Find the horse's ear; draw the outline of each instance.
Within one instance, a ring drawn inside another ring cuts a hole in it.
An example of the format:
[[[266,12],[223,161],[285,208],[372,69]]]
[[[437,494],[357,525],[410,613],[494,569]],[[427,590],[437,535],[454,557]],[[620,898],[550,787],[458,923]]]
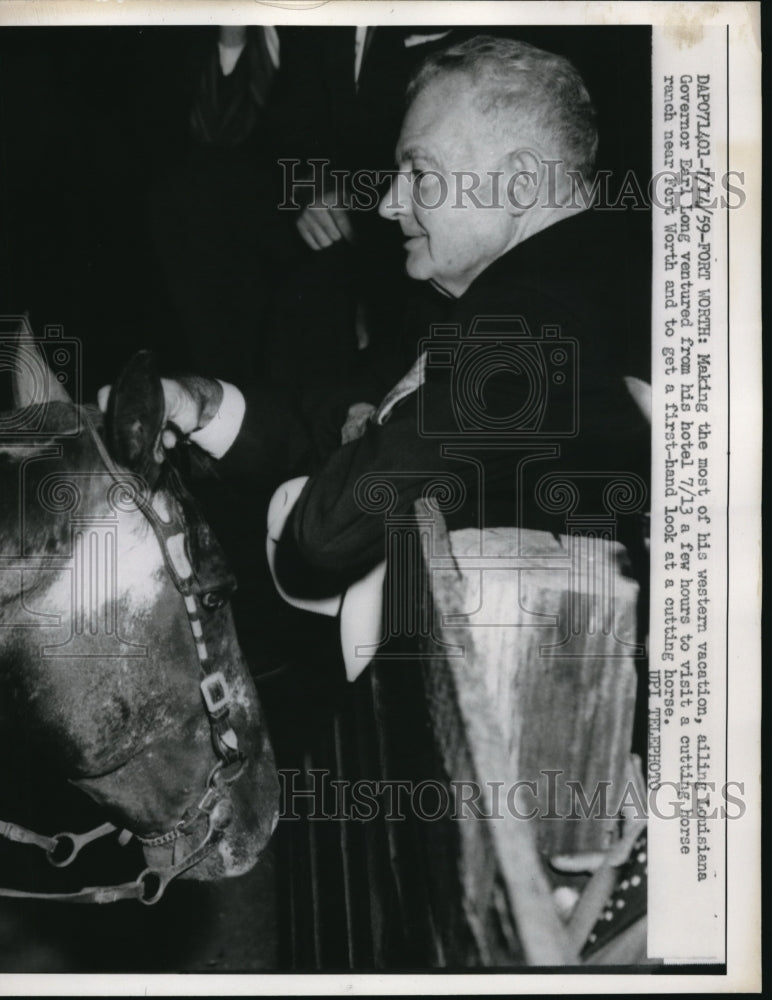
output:
[[[26,314],[19,325],[13,371],[13,394],[15,406],[21,408],[33,405],[40,405],[51,402],[74,402],[67,391],[50,370],[43,353],[32,336]]]
[[[160,463],[157,457],[157,449],[164,422],[165,404],[162,385],[153,354],[144,349],[133,356],[112,386],[106,416],[106,428],[107,444],[113,458],[120,464],[143,477],[152,484],[156,479]]]

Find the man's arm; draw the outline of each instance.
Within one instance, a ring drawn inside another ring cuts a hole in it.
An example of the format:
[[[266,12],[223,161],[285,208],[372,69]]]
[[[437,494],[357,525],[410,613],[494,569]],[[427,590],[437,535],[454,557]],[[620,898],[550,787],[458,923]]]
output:
[[[421,496],[429,482],[440,480],[444,472],[471,481],[477,476],[474,466],[444,457],[436,440],[418,434],[418,392],[404,401],[383,427],[369,423],[361,437],[333,451],[306,484],[287,522],[277,550],[277,575],[288,584],[287,589],[303,592],[337,591],[360,577],[385,557],[385,528],[387,516],[410,514],[414,500]],[[450,404],[443,392],[428,403],[443,406]]]
[[[240,390],[231,384],[215,380],[220,389],[219,394],[211,384],[212,380],[194,378],[196,382],[203,383],[202,400],[197,428],[189,434],[190,440],[216,459],[221,458],[231,447],[239,434],[244,418],[246,407],[246,402]],[[184,384],[185,379],[179,380]]]
[[[220,474],[235,480],[256,481],[275,485],[292,476],[310,472],[314,463],[313,442],[299,414],[289,405],[285,394],[266,384],[262,384],[245,393],[232,384],[204,376],[186,375],[162,380],[165,408],[163,430],[158,445],[158,461],[163,459],[162,450],[173,448],[181,441],[192,442],[217,460]],[[111,386],[106,386],[99,390],[98,402],[101,410],[106,412]]]
[[[240,391],[234,386],[214,378],[191,375],[161,379],[164,398],[164,410],[163,429],[157,446],[168,449],[173,448],[179,439],[192,439],[216,459],[226,452],[238,434],[244,415],[244,400]],[[112,386],[107,384],[99,390],[97,399],[100,410],[106,413]],[[205,436],[201,434],[214,420],[214,424]],[[159,452],[158,461],[163,460],[163,454]]]
[[[481,487],[488,512],[497,504],[498,523],[554,529],[535,501],[532,478],[560,470],[599,471],[610,476],[615,469],[635,471],[648,428],[621,382],[611,408],[607,391],[584,395],[580,438],[546,450],[555,456],[529,463],[530,477],[516,485],[514,473],[519,448],[476,449],[472,443],[469,462],[448,455],[439,437],[422,434],[419,420],[428,417],[433,428],[455,427],[457,417],[448,384],[430,381],[400,404],[383,427],[370,423],[361,437],[332,451],[322,462],[314,452],[309,433],[278,392],[266,388],[249,393],[240,419],[238,407],[226,412],[224,389],[221,415],[218,406],[208,421],[220,384],[211,380],[166,385],[167,419],[183,433],[218,453],[230,438],[233,443],[217,464],[228,478],[259,479],[274,485],[299,474],[312,474],[288,520],[277,550],[277,572],[288,590],[337,592],[385,558],[386,517],[408,514],[429,483],[446,481],[451,491],[466,490],[465,523],[479,523]],[[502,413],[514,407],[511,383],[502,375],[500,390]]]
[[[334,451],[311,477],[297,501],[280,540],[277,555],[277,573],[305,585],[312,572],[341,587],[357,579],[386,557],[386,520],[410,514],[413,504],[432,482],[460,500],[458,505],[450,504],[447,513],[462,526],[523,526],[543,530],[565,531],[565,516],[541,506],[535,484],[546,474],[589,475],[602,485],[622,472],[632,473],[646,480],[648,426],[621,382],[583,397],[580,434],[572,441],[522,434],[482,444],[473,439],[459,441],[457,432],[443,442],[442,436],[422,434],[421,421],[428,420],[433,428],[457,428],[458,415],[447,383],[429,381],[417,392],[403,400],[383,427],[370,423],[361,437]],[[518,410],[511,380],[503,372],[497,396],[502,414]],[[458,448],[447,447],[456,439]]]

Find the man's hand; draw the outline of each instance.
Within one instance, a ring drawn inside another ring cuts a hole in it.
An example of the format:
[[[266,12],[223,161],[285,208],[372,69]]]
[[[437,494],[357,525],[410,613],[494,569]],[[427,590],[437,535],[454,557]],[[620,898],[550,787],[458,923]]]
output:
[[[206,426],[218,411],[223,397],[223,388],[217,380],[198,376],[181,376],[175,379],[161,379],[164,394],[165,408],[164,428],[156,449],[156,457],[159,462],[163,460],[163,449],[173,448],[179,439],[184,439],[193,432]],[[111,389],[110,385],[100,388],[97,398],[100,410],[106,413]]]
[[[343,238],[350,243],[354,242],[354,232],[346,208],[341,206],[315,206],[311,204],[302,211],[296,223],[299,234],[306,244],[313,250],[317,251],[329,247]]]
[[[345,445],[350,442],[359,438],[364,434],[369,419],[376,411],[376,407],[370,403],[362,402],[353,404],[348,409],[346,420],[341,430],[341,445]]]

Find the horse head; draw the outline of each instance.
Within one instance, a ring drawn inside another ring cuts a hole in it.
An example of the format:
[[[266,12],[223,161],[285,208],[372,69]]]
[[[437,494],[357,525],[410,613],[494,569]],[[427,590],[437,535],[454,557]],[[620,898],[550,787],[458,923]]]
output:
[[[272,751],[258,698],[240,649],[227,599],[233,583],[215,540],[165,462],[156,457],[160,384],[147,354],[140,355],[115,384],[106,422],[96,408],[76,406],[60,389],[29,336],[20,338],[16,359],[16,408],[0,416],[0,653],[3,712],[20,719],[39,750],[71,782],[102,806],[109,821],[140,839],[148,866],[135,897],[154,902],[172,876],[211,879],[241,874],[252,868],[273,832],[278,814],[278,784]]]

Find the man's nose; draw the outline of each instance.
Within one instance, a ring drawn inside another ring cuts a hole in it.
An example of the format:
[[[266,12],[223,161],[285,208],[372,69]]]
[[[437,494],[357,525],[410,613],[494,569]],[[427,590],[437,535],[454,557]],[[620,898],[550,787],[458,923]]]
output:
[[[379,213],[381,217],[390,220],[395,220],[409,213],[411,204],[409,173],[403,171],[397,173],[392,177],[388,188],[379,205]]]

